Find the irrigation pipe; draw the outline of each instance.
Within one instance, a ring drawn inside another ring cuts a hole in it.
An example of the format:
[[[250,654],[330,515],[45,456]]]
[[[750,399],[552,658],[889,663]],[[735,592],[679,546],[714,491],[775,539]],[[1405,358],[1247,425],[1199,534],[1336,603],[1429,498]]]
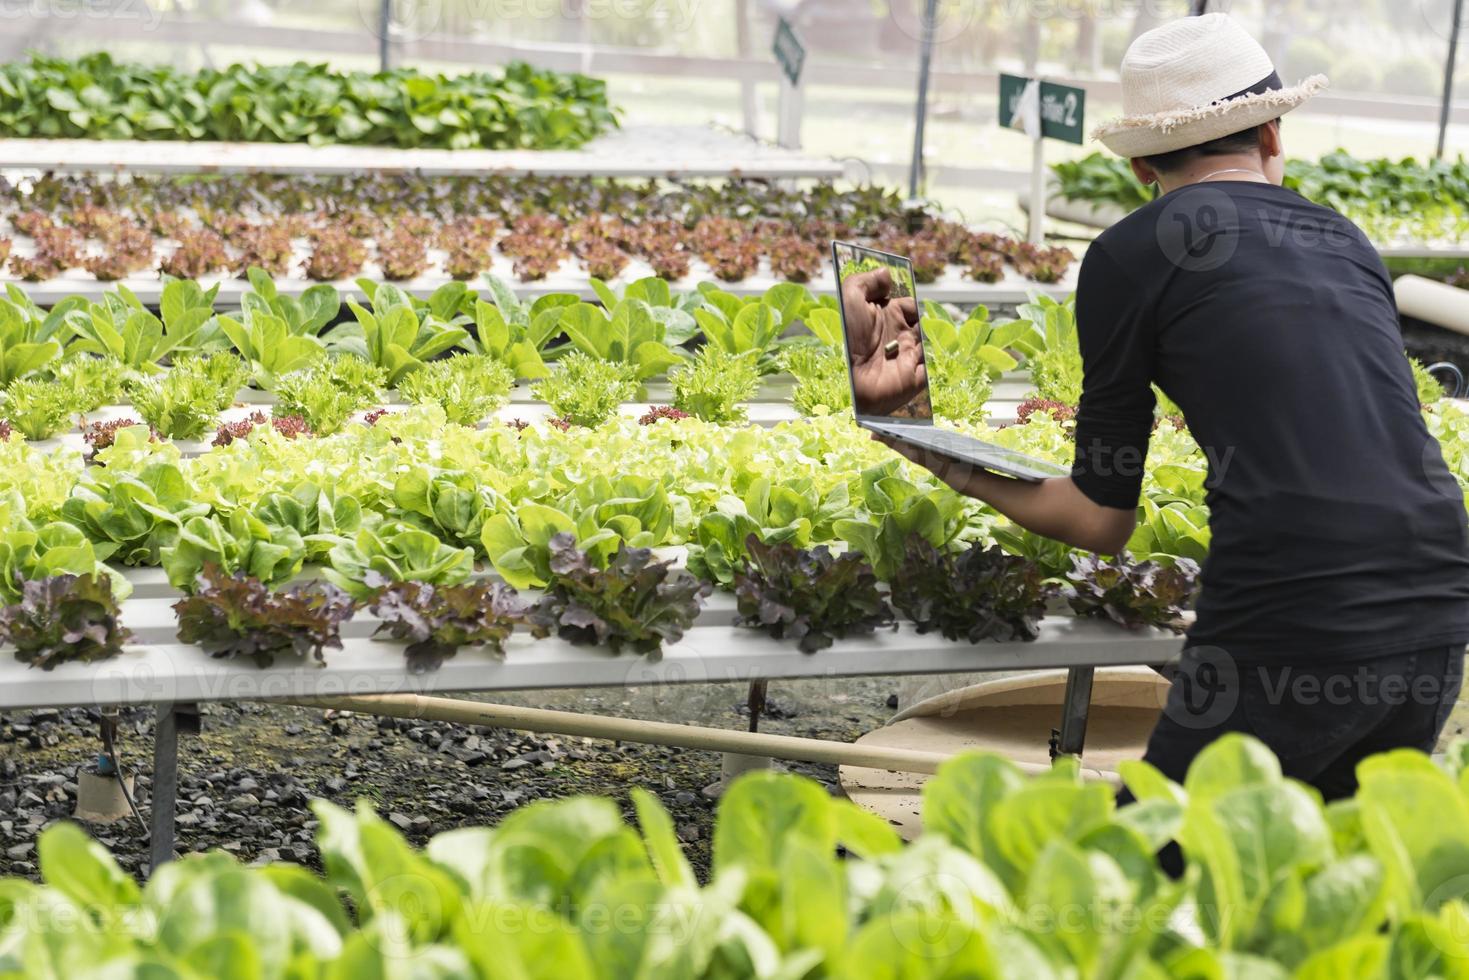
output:
[[[348,697],[288,699],[283,702],[308,707],[412,719],[422,719],[560,735],[673,746],[698,750],[920,774],[933,774],[949,754],[697,726],[416,695],[377,695]],[[1083,768],[1084,778],[1119,784],[1116,774]],[[1048,772],[1049,765],[1016,760],[1015,766],[1032,775]]]

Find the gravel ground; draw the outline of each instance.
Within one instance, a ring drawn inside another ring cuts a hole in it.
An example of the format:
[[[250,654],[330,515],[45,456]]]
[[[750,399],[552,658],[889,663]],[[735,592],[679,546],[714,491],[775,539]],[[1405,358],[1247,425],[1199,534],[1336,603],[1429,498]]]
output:
[[[506,812],[532,801],[588,793],[614,797],[631,818],[628,792],[635,785],[655,792],[671,811],[681,840],[700,873],[707,871],[714,804],[702,791],[720,776],[720,758],[712,753],[422,721],[330,714],[320,710],[255,703],[204,704],[201,735],[181,735],[177,847],[181,853],[221,848],[247,862],[284,859],[319,868],[308,801],[321,797],[345,806],[366,798],[414,843],[458,826],[495,824]],[[44,826],[73,815],[80,770],[90,766],[100,746],[96,711],[70,709],[21,712],[0,716],[0,875],[37,876],[35,839]],[[897,678],[808,680],[772,684],[761,731],[849,741],[885,722],[900,697],[936,693],[932,683],[906,686]],[[744,729],[748,723],[744,685],[713,684],[674,687],[533,692],[496,697],[502,703]],[[151,770],[153,712],[126,708],[120,716],[119,748],[125,770],[136,774],[138,802],[147,816]],[[147,836],[133,819],[85,826],[134,874],[147,874]],[[787,767],[837,790],[834,767],[793,763]],[[1462,699],[1444,734],[1445,741],[1469,731],[1469,702]]]
[[[720,757],[712,753],[422,721],[385,718],[260,703],[221,703],[202,706],[202,734],[181,736],[177,849],[182,853],[222,848],[246,861],[286,859],[319,868],[308,801],[320,797],[346,806],[365,798],[416,843],[457,826],[494,824],[504,813],[534,800],[586,793],[612,796],[631,817],[629,790],[636,785],[655,792],[669,809],[695,866],[707,869],[714,803],[702,791],[720,778]],[[35,838],[45,825],[73,815],[80,770],[91,766],[100,747],[97,712],[72,708],[0,715],[0,875],[37,876]],[[850,741],[889,717],[898,681],[880,679],[790,681],[771,686],[761,731]],[[541,692],[497,696],[504,703],[742,729],[747,728],[746,687],[734,683],[675,687]],[[126,708],[120,716],[118,746],[125,770],[136,775],[136,798],[146,817],[151,783],[153,711]],[[147,839],[135,819],[86,826],[131,873],[147,874]],[[789,768],[836,788],[836,771],[830,766],[791,764]]]

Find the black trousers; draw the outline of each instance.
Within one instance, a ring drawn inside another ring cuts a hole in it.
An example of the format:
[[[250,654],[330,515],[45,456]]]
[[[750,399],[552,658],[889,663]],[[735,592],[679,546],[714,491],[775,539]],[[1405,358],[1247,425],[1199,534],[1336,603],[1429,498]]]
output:
[[[1432,752],[1459,694],[1466,650],[1458,646],[1432,648],[1366,661],[1328,665],[1242,665],[1217,648],[1201,647],[1185,651],[1175,672],[1162,717],[1151,734],[1144,759],[1181,784],[1191,761],[1211,742],[1227,732],[1244,732],[1259,738],[1279,756],[1284,774],[1317,787],[1327,801],[1352,796],[1357,789],[1356,765],[1367,756],[1402,746]],[[1131,800],[1125,790],[1118,802]]]

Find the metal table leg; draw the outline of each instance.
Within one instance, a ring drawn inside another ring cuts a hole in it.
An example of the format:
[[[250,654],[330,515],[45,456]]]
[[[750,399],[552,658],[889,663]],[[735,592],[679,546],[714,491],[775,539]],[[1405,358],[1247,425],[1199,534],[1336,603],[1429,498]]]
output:
[[[773,760],[767,757],[725,752],[721,754],[721,779],[703,789],[704,794],[711,799],[719,798],[729,783],[745,772],[755,769],[769,768]],[[754,733],[759,731],[759,720],[765,709],[767,697],[767,680],[761,679],[750,682],[747,695],[748,719],[748,731]]]
[[[1094,677],[1094,667],[1075,667],[1069,669],[1064,696],[1061,725],[1054,754],[1067,754],[1080,756],[1083,751]]]
[[[201,718],[197,704],[190,702],[179,703],[167,702],[158,705],[155,727],[154,767],[150,840],[150,868],[155,869],[173,858],[175,841],[175,822],[178,781],[178,738],[181,733],[199,734],[201,727]]]
[[[156,717],[151,811],[150,868],[154,870],[174,858],[176,801],[178,785],[177,749],[179,713],[176,703],[168,702],[158,704]]]

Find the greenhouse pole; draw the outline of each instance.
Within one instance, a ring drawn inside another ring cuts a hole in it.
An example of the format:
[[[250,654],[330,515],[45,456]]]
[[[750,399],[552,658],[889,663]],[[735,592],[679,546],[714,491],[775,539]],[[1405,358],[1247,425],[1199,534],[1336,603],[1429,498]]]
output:
[[[921,31],[920,61],[916,111],[914,145],[910,175],[909,200],[917,200],[923,168],[923,153],[928,91],[937,14],[937,0],[925,0]]]
[[[387,72],[391,66],[391,42],[390,37],[392,10],[392,0],[381,0],[379,23],[379,46],[380,68],[381,72]]]
[[[1464,0],[1455,0],[1453,10],[1441,108],[1436,153],[1436,157],[1442,160],[1445,150],[1446,136],[1451,114],[1458,43],[1463,20],[1463,12]]]

